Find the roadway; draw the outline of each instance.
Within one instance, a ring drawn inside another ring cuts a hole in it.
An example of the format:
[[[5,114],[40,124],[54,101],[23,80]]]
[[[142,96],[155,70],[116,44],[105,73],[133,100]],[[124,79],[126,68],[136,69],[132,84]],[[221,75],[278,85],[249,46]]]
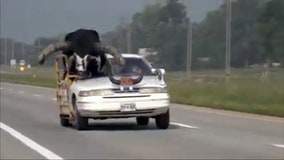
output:
[[[174,104],[171,105],[171,124],[168,130],[157,130],[153,118],[148,126],[137,126],[135,119],[115,119],[91,121],[90,129],[86,131],[78,131],[72,128],[61,127],[59,123],[57,108],[55,98],[55,90],[38,87],[5,83],[1,83],[1,159],[15,158],[36,159],[52,159],[56,158],[69,159],[144,159],[148,158],[153,159],[157,158],[168,159],[195,159],[199,158],[212,159],[279,159],[284,159],[284,119],[282,118],[218,110]]]

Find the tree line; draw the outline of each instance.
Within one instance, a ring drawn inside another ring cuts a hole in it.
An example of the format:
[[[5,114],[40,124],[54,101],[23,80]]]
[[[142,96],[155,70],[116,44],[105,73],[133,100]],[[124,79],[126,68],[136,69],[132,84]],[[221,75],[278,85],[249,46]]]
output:
[[[130,23],[126,25],[120,25],[114,30],[103,35],[104,41],[113,45],[118,48],[120,52],[127,52],[127,32],[131,31],[131,51],[137,54],[138,48],[153,48],[159,52],[156,63],[169,70],[184,70],[186,67],[187,39],[187,25],[189,21],[186,11],[186,7],[177,0],[170,0],[168,4],[164,6],[152,5],[147,7],[141,12],[134,14]],[[269,62],[283,62],[284,56],[284,27],[283,23],[284,15],[284,0],[237,0],[232,2],[232,7],[231,11],[232,15],[231,26],[231,63],[232,67],[247,67],[253,64]],[[192,50],[193,56],[192,58],[193,68],[198,69],[203,67],[218,68],[225,68],[226,22],[226,5],[224,4],[217,9],[208,13],[205,19],[199,23],[193,23],[192,35]],[[201,61],[206,59],[211,61]]]
[[[136,54],[139,48],[152,48],[158,52],[157,57],[151,59],[155,64],[168,70],[177,71],[186,69],[187,47],[187,28],[190,19],[187,16],[186,6],[177,0],[170,0],[165,6],[153,5],[146,6],[143,11],[134,14],[130,23],[118,25],[113,31],[106,33],[102,35],[102,40],[106,43],[113,45],[121,52],[127,52],[127,36],[131,41],[131,52]],[[275,62],[280,62],[284,65],[284,6],[284,0],[234,0],[232,4],[231,39],[231,67],[247,67],[253,64],[259,64]],[[226,22],[226,4],[222,4],[219,8],[208,13],[205,19],[201,22],[192,24],[192,69],[213,68],[225,68]],[[50,44],[62,40],[62,34],[57,37],[48,38],[46,37],[40,37],[35,40],[33,47],[29,46],[27,52],[28,61],[35,62],[37,59],[34,52]],[[20,47],[15,47],[18,48],[15,54],[18,57],[22,57]],[[3,64],[3,47],[1,48],[1,59]],[[53,63],[52,57],[47,63]],[[2,47],[4,41],[1,41]]]

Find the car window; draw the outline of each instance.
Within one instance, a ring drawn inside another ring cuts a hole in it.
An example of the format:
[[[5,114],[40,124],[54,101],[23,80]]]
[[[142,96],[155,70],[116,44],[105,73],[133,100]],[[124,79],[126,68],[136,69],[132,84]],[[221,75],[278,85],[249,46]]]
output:
[[[148,62],[143,59],[139,58],[125,58],[125,65],[121,67],[121,66],[114,62],[115,61],[111,58],[110,60],[113,72],[115,75],[128,74],[140,74],[142,71],[144,75],[153,75],[152,71],[151,73],[151,68],[150,64],[146,63]]]

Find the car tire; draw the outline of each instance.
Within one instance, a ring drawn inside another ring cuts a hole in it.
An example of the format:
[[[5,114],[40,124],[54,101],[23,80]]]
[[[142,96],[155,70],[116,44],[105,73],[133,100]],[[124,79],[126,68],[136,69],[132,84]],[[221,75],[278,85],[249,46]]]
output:
[[[75,113],[74,114],[74,125],[75,129],[80,130],[86,130],[88,127],[88,118],[84,117],[81,116],[77,108],[76,102],[76,98],[75,97],[71,100],[73,100],[72,104],[74,108]]]
[[[170,115],[169,110],[165,113],[157,116],[155,118],[156,125],[158,129],[167,129],[169,126],[170,119]]]
[[[64,127],[68,127],[71,126],[70,122],[68,121],[70,120],[64,117],[60,117],[60,125]]]
[[[149,117],[137,117],[136,120],[137,124],[140,125],[144,125],[144,126],[149,124]]]

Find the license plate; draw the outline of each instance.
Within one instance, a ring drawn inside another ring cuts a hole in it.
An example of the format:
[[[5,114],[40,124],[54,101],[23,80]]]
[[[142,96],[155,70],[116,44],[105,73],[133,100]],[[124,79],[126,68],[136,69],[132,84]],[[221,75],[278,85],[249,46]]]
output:
[[[121,104],[121,112],[129,112],[136,111],[135,104]]]

